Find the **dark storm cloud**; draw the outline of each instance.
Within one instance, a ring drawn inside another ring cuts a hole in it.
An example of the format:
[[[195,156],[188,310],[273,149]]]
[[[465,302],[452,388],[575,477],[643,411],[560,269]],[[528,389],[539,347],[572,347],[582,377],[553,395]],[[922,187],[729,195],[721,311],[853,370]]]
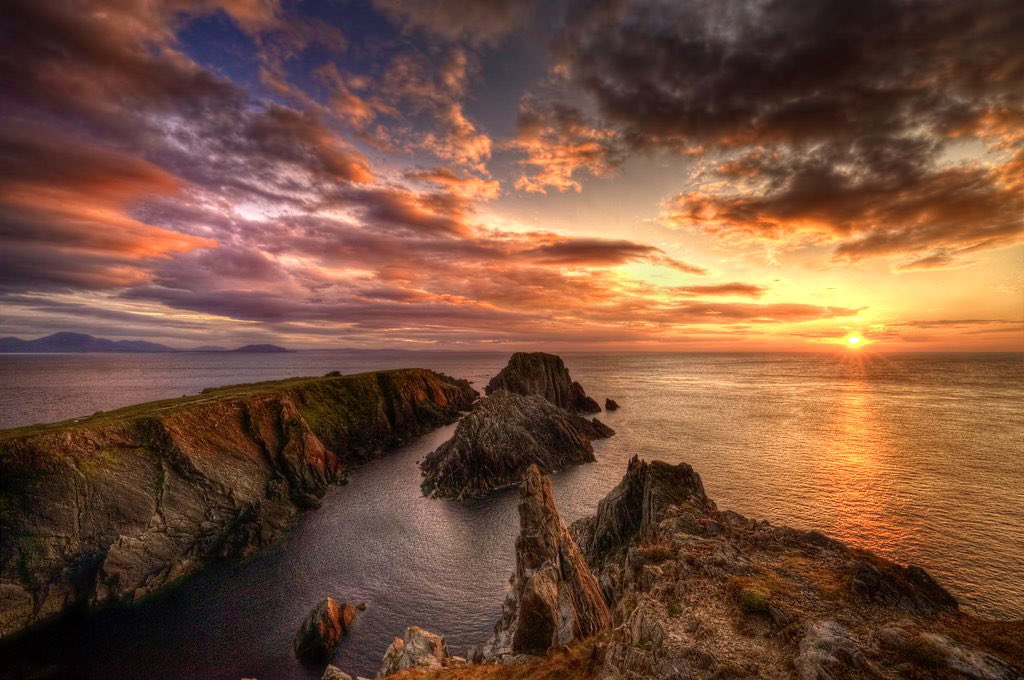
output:
[[[1021,236],[1023,174],[1011,155],[1024,138],[1024,55],[1019,46],[1024,30],[1024,5],[1014,0],[984,0],[966,3],[919,0],[728,1],[692,0],[681,2],[614,0],[573,2],[557,51],[563,72],[586,93],[635,150],[672,148],[687,153],[717,151],[730,157],[720,164],[705,164],[693,187],[668,203],[667,223],[772,239],[806,231],[842,240],[836,255],[852,259],[874,255],[905,254],[936,264],[966,248],[995,248]],[[972,140],[989,146],[989,164],[957,160],[957,142]]]
[[[478,0],[374,0],[375,6],[407,27],[422,29],[431,34],[450,40],[464,39],[474,43],[484,43],[491,42],[525,25],[530,19],[538,0],[489,0],[482,2]]]

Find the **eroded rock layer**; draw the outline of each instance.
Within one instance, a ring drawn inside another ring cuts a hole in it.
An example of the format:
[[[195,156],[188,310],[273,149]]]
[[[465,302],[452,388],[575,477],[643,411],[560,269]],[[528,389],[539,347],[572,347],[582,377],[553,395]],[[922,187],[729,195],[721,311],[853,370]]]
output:
[[[537,395],[524,396],[499,389],[475,404],[472,412],[460,422],[452,438],[427,456],[421,463],[424,493],[437,497],[465,499],[485,495],[494,489],[520,483],[530,465],[537,465],[543,472],[548,473],[576,464],[595,461],[592,440],[611,436],[615,432],[596,420],[590,420],[570,413]]]
[[[538,395],[569,412],[585,414],[596,413],[601,410],[597,402],[586,394],[582,386],[572,380],[563,360],[558,356],[541,352],[525,353],[521,352],[513,354],[505,368],[492,378],[484,390],[489,395],[499,390],[504,390],[523,395]]]
[[[468,383],[419,368],[357,375],[291,380],[206,390],[202,395],[136,406],[75,421],[0,432],[0,636],[78,605],[89,606],[137,598],[219,556],[243,556],[278,538],[297,511],[316,505],[329,484],[344,480],[347,466],[373,458],[389,448],[456,419],[478,396]]]
[[[552,648],[602,632],[610,626],[610,614],[597,581],[559,515],[552,498],[550,482],[536,466],[531,465],[521,486],[519,507],[520,533],[516,543],[516,567],[501,618],[495,629],[494,637],[487,643],[484,654],[490,658],[524,654],[543,654]]]

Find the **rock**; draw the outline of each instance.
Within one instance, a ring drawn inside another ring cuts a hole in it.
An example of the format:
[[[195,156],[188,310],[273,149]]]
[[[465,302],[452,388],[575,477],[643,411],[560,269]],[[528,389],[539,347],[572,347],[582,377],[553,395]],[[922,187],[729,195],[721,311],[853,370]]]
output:
[[[605,404],[605,411],[614,411],[620,408],[619,404],[614,400],[606,397]]]
[[[71,608],[133,600],[203,566],[213,558],[246,556],[279,538],[300,509],[315,505],[331,484],[344,482],[350,466],[373,458],[413,436],[455,421],[478,396],[468,384],[421,368],[335,377],[300,379],[219,388],[181,399],[131,407],[69,422],[4,431],[0,439],[0,507],[4,507],[0,564],[0,637]]]
[[[648,533],[659,523],[666,509],[692,499],[702,506],[710,504],[705,494],[700,477],[688,464],[682,463],[674,466],[660,461],[646,462],[635,456],[630,461],[624,478],[599,504],[593,527],[589,530],[590,544],[585,549],[590,560],[599,559],[614,551],[624,547],[636,536]]]
[[[949,675],[960,674],[965,677],[980,680],[1023,680],[1024,675],[1012,666],[989,654],[956,641],[942,634],[926,632],[920,636],[925,643],[933,646],[942,660],[940,664],[950,671]]]
[[[596,401],[587,396],[581,385],[573,381],[561,358],[555,355],[539,352],[513,354],[505,368],[490,380],[485,389],[485,394],[490,395],[500,389],[523,395],[539,395],[556,405],[570,412],[586,414],[599,412],[600,408]]]
[[[404,638],[395,638],[385,653],[382,666],[377,678],[383,678],[411,668],[431,670],[446,667],[450,657],[446,643],[443,637],[413,626],[406,629]]]
[[[544,472],[549,473],[572,465],[595,461],[592,440],[609,436],[615,432],[598,421],[571,414],[537,395],[525,396],[499,389],[491,395],[478,401],[471,413],[460,421],[452,438],[426,457],[420,465],[425,478],[422,484],[424,493],[435,497],[463,499],[485,495],[494,489],[520,483],[530,465],[536,465]]]
[[[561,519],[553,502],[549,481],[535,465],[530,467],[519,491],[520,534],[516,543],[516,566],[511,588],[503,607],[503,614],[486,646],[485,656],[489,658],[521,654],[542,654],[549,650],[606,630],[610,625],[611,617],[597,581]]]
[[[826,680],[830,678],[851,677],[851,671],[870,668],[869,662],[846,628],[834,621],[812,621],[805,626],[805,633],[799,645],[799,652],[794,662],[798,677],[802,680]]]
[[[340,641],[348,631],[356,614],[356,608],[347,603],[340,603],[329,596],[316,605],[306,617],[294,639],[293,650],[296,658],[313,660],[329,656]]]
[[[932,615],[942,612],[953,611],[958,608],[958,601],[922,568],[914,565],[905,566],[881,561],[878,566],[865,559],[855,564],[851,587],[852,592],[857,596],[870,601],[899,608],[912,613],[923,615]]]
[[[352,680],[352,676],[344,672],[339,668],[333,665],[328,665],[320,679],[323,680]]]

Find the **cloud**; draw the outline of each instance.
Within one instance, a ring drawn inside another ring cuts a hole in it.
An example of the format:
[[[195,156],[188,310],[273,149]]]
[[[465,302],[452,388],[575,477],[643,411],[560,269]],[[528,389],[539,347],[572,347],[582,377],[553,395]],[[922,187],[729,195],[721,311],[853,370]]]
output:
[[[762,286],[737,282],[719,284],[674,287],[671,291],[676,294],[690,296],[729,296],[760,297],[767,290]]]
[[[183,182],[152,164],[114,150],[92,146],[34,125],[0,126],[0,251],[0,287],[22,289],[82,288],[95,289],[123,286],[146,279],[146,261],[217,244],[211,239],[188,235],[145,223],[131,216],[130,207],[153,196],[179,193]]]
[[[528,97],[521,103],[518,116],[518,129],[516,137],[505,146],[525,156],[518,162],[526,168],[526,173],[519,177],[515,184],[517,189],[530,193],[544,193],[550,187],[562,192],[572,190],[578,192],[583,188],[577,178],[583,174],[599,177],[606,175],[622,163],[622,156],[618,137],[614,131],[595,126],[587,121],[581,112],[573,107],[556,102],[540,103]]]
[[[934,265],[955,260],[963,253],[1018,242],[1023,226],[1019,146],[1024,109],[1024,68],[1017,43],[1024,26],[1024,10],[1018,2],[1003,0],[940,4],[915,0],[823,1],[809,4],[798,0],[653,2],[637,0],[573,2],[557,48],[557,71],[590,96],[600,112],[635,152],[669,149],[710,159],[690,179],[690,187],[667,202],[666,223],[715,233],[778,240],[804,235],[836,243],[836,256],[843,259],[883,256],[907,257]],[[964,153],[962,145],[971,138],[987,146],[987,151]]]
[[[687,273],[702,275],[708,272],[704,269],[669,257],[660,249],[647,245],[624,240],[615,240],[592,238],[558,238],[530,248],[521,254],[545,264],[576,266],[613,266],[625,264],[632,261],[643,260],[670,267]],[[543,235],[530,235],[531,240],[543,239]]]
[[[483,2],[472,0],[374,0],[375,7],[407,28],[424,30],[433,35],[449,40],[464,40],[476,44],[492,43],[509,33],[521,28],[529,21],[537,4],[536,0],[490,0]]]

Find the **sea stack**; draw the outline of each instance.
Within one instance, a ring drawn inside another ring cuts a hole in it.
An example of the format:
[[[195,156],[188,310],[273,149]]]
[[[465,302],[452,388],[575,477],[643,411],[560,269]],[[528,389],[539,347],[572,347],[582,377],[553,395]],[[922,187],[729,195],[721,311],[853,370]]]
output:
[[[538,394],[556,405],[572,413],[585,414],[598,413],[601,409],[597,402],[586,394],[582,386],[577,382],[573,381],[562,359],[555,355],[541,352],[523,353],[514,353],[505,368],[490,380],[485,389],[487,395],[502,389],[522,395]]]
[[[328,657],[348,631],[356,615],[356,608],[347,602],[341,603],[329,596],[316,605],[305,618],[293,641],[293,650],[296,658],[315,660]]]
[[[608,629],[611,623],[611,616],[595,577],[559,515],[552,498],[550,482],[536,466],[531,466],[519,490],[520,534],[516,543],[516,566],[509,593],[504,604],[502,617],[496,626],[494,635],[485,646],[484,656],[492,659],[519,654],[541,655],[553,648],[594,635]]]
[[[530,465],[537,465],[545,472],[552,472],[572,465],[595,461],[592,440],[611,436],[615,432],[595,419],[591,420],[569,413],[537,395],[525,396],[500,390],[478,402],[471,413],[461,420],[452,438],[427,456],[420,465],[425,478],[422,485],[425,494],[441,498],[467,499],[486,495],[495,489],[520,483]]]

